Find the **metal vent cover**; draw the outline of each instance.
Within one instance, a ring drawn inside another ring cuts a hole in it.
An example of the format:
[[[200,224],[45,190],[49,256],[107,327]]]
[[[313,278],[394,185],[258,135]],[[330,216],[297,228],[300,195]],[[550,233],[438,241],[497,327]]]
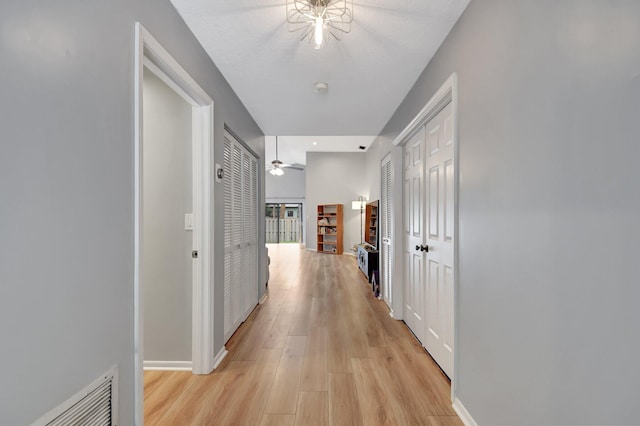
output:
[[[62,404],[34,423],[33,426],[117,426],[117,367],[114,367]]]

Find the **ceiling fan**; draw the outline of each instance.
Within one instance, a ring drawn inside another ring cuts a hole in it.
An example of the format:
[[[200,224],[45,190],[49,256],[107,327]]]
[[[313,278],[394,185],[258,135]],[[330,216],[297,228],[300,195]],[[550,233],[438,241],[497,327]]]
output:
[[[300,170],[300,171],[304,170],[303,168],[298,166],[286,164],[278,159],[278,138],[276,135],[276,145],[275,143],[276,151],[276,158],[271,163],[272,167],[269,171],[269,173],[275,176],[280,176],[284,174],[284,168],[289,168],[295,170]]]

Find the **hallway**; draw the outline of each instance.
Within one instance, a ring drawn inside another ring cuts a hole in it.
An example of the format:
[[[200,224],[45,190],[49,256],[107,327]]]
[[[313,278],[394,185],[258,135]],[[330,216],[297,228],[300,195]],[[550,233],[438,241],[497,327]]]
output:
[[[271,261],[268,297],[264,304],[259,305],[226,345],[229,352],[222,364],[209,376],[195,376],[188,372],[145,371],[145,424],[153,425],[462,425],[451,406],[449,382],[403,324],[389,317],[386,305],[373,297],[366,279],[359,271],[354,257],[320,254],[300,249],[298,244],[269,245]]]

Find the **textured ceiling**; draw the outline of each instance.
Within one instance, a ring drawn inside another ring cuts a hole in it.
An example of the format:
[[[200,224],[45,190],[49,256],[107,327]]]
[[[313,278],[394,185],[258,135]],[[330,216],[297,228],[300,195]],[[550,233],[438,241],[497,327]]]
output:
[[[314,50],[311,44],[300,42],[287,28],[285,17],[285,0],[171,0],[175,6],[266,135],[306,135],[310,136],[333,135],[378,135],[438,48],[467,5],[470,0],[355,0],[353,7],[354,20],[351,31],[339,42],[332,38],[321,50]],[[317,80],[329,83],[329,92],[323,95],[315,94],[313,85]]]

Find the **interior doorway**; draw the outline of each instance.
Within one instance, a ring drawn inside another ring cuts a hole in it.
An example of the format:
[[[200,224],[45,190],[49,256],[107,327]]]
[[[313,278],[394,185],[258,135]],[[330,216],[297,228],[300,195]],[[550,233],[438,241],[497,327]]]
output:
[[[135,90],[134,103],[134,244],[134,348],[135,424],[143,424],[144,368],[145,278],[146,257],[151,248],[145,245],[145,230],[147,226],[145,213],[149,200],[145,204],[145,156],[144,147],[145,139],[144,116],[145,72],[149,71],[185,102],[190,113],[190,138],[181,147],[190,146],[191,153],[182,152],[191,167],[191,200],[185,203],[191,204],[191,215],[182,217],[178,226],[183,233],[185,228],[192,228],[190,244],[185,253],[191,263],[191,319],[191,361],[190,365],[171,366],[167,369],[188,368],[195,374],[206,374],[212,371],[227,352],[223,349],[214,356],[213,351],[213,328],[214,308],[211,264],[213,259],[211,199],[214,188],[212,172],[213,150],[213,100],[207,94],[140,23],[135,24],[136,35],[134,81]],[[189,239],[184,240],[182,250],[189,245]],[[182,210],[188,210],[183,201]]]
[[[402,312],[404,321],[425,348],[452,382],[452,400],[455,400],[455,372],[457,273],[457,222],[458,164],[456,119],[457,103],[457,76],[453,73],[420,112],[394,141],[394,145],[402,147],[403,166],[397,177],[403,182],[402,203],[399,207],[403,213],[403,238],[395,247],[403,252],[402,267]]]
[[[405,258],[404,321],[448,376],[452,377],[453,353],[453,297],[454,219],[453,200],[454,188],[452,110],[450,102],[417,131],[404,146],[405,224]]]
[[[145,249],[141,260],[144,313],[144,369],[192,369],[192,311],[193,265],[192,252],[193,248],[192,227],[193,208],[192,131],[192,107],[146,66],[143,73],[142,209],[141,243]]]

